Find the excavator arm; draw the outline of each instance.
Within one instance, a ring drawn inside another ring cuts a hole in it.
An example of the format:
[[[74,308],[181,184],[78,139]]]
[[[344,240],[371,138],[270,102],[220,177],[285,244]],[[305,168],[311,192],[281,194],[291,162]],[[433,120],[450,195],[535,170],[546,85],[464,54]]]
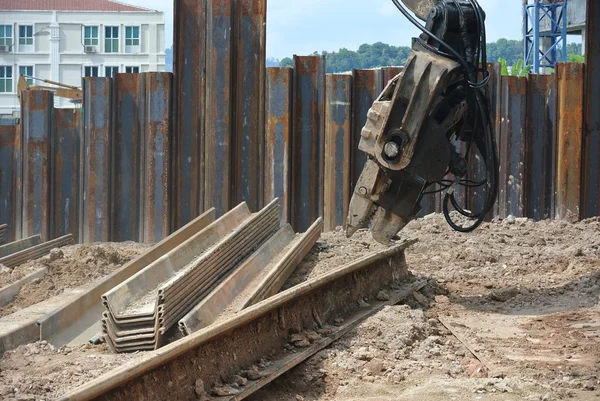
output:
[[[49,80],[41,79],[24,75],[20,75],[18,85],[17,95],[20,101],[22,92],[30,90],[46,90],[54,92],[55,96],[71,99],[71,102],[76,103],[81,103],[83,98],[82,90],[76,87]],[[37,85],[33,86],[29,85],[27,79],[38,80],[54,86],[47,86]]]
[[[369,227],[375,240],[386,244],[390,243],[404,226],[419,213],[422,197],[438,188],[446,191],[443,203],[444,214],[449,224],[458,231],[472,231],[480,224],[494,205],[497,195],[498,170],[496,156],[496,148],[485,87],[489,79],[485,55],[485,14],[476,0],[402,0],[416,17],[427,22],[424,27],[396,0],[392,0],[402,13],[424,32],[414,43],[403,72],[391,80],[369,111],[366,124],[362,129],[359,150],[367,154],[367,160],[353,192],[346,224],[346,234],[351,237],[359,228]],[[486,195],[483,210],[473,212],[458,204],[455,194],[457,186],[482,187]],[[455,145],[464,141],[469,152],[478,151],[486,167],[486,176],[476,182],[465,179],[469,171],[468,154],[461,154]],[[461,226],[453,222],[449,206],[472,221],[470,226]]]

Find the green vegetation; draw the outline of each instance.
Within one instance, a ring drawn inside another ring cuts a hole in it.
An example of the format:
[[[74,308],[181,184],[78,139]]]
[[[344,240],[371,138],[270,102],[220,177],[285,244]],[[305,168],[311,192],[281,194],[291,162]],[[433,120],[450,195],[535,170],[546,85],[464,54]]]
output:
[[[327,73],[349,72],[353,69],[368,69],[386,66],[401,66],[405,64],[411,47],[403,46],[393,46],[379,42],[371,45],[367,44],[362,44],[356,52],[343,48],[336,52],[329,53],[324,50],[321,54],[326,56],[326,63]],[[487,45],[487,58],[489,62],[504,59],[507,67],[508,76],[508,66],[512,66],[513,73],[527,74],[527,68],[523,68],[523,42],[519,40],[500,39]],[[570,43],[567,48],[569,55],[581,57],[581,44]],[[280,67],[293,67],[293,61],[290,57],[280,60]],[[320,55],[316,51],[313,55]]]
[[[527,76],[531,70],[530,66],[524,66],[524,61],[521,59],[517,60],[517,62],[513,64],[509,71],[506,59],[501,57],[497,60],[501,65],[501,74],[504,76]]]

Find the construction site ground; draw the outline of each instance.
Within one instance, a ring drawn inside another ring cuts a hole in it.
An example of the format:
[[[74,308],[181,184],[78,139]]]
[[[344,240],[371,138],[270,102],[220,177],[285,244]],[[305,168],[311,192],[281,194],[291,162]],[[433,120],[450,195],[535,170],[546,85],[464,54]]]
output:
[[[412,222],[402,233],[401,237],[420,240],[406,251],[408,267],[416,278],[429,280],[429,284],[410,298],[406,304],[388,307],[364,322],[349,334],[253,395],[251,400],[522,400],[596,400],[600,395],[600,221],[596,219],[573,224],[563,221],[536,222],[512,218],[485,224],[472,234],[454,233],[439,214]],[[44,341],[6,352],[0,361],[0,399],[13,400],[53,399],[116,367],[139,358],[142,354],[111,354],[105,345],[69,345],[57,349]],[[88,246],[73,246],[60,255],[55,252],[39,263],[49,266],[49,274],[36,284],[49,293],[37,292],[40,301],[65,289],[59,277],[61,269],[78,272],[77,285],[96,279],[144,249],[141,245],[103,244],[72,258],[71,268],[66,267],[69,253]],[[287,283],[288,287],[383,247],[372,240],[367,232],[360,232],[349,240],[340,231],[325,234]],[[108,260],[100,276],[88,272],[85,267],[94,270],[108,252]],[[10,313],[22,306],[12,304],[3,309],[0,314]],[[10,282],[5,273],[0,273],[0,283]],[[59,259],[62,266],[58,271],[52,268]],[[51,278],[56,283],[46,285]]]

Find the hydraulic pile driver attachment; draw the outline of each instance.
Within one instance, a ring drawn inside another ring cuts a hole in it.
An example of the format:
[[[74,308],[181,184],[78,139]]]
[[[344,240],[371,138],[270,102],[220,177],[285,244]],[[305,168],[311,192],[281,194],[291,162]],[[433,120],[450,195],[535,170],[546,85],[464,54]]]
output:
[[[346,225],[346,234],[351,237],[359,228],[370,227],[374,239],[386,244],[396,237],[399,231],[420,212],[423,195],[437,191],[446,191],[442,204],[446,220],[457,231],[468,232],[478,227],[492,208],[497,198],[498,172],[495,140],[485,88],[489,80],[485,52],[485,14],[476,0],[402,0],[418,18],[427,21],[424,27],[396,0],[392,0],[402,13],[424,33],[414,43],[403,72],[391,80],[369,111],[367,121],[361,133],[359,149],[367,154],[367,161],[354,189]],[[454,193],[457,186],[484,188],[485,197],[482,210],[473,212],[458,203]],[[469,153],[477,151],[485,164],[486,175],[479,181],[467,180]],[[471,219],[468,227],[459,226],[451,219],[449,203],[457,212]],[[466,144],[466,154],[460,154],[454,144],[461,141]]]

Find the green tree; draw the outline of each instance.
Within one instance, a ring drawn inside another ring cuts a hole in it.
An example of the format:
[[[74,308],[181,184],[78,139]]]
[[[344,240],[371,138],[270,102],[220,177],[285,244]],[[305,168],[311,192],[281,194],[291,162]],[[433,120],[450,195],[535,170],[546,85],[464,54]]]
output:
[[[280,67],[293,67],[294,64],[292,59],[288,57],[284,58],[280,61]]]

